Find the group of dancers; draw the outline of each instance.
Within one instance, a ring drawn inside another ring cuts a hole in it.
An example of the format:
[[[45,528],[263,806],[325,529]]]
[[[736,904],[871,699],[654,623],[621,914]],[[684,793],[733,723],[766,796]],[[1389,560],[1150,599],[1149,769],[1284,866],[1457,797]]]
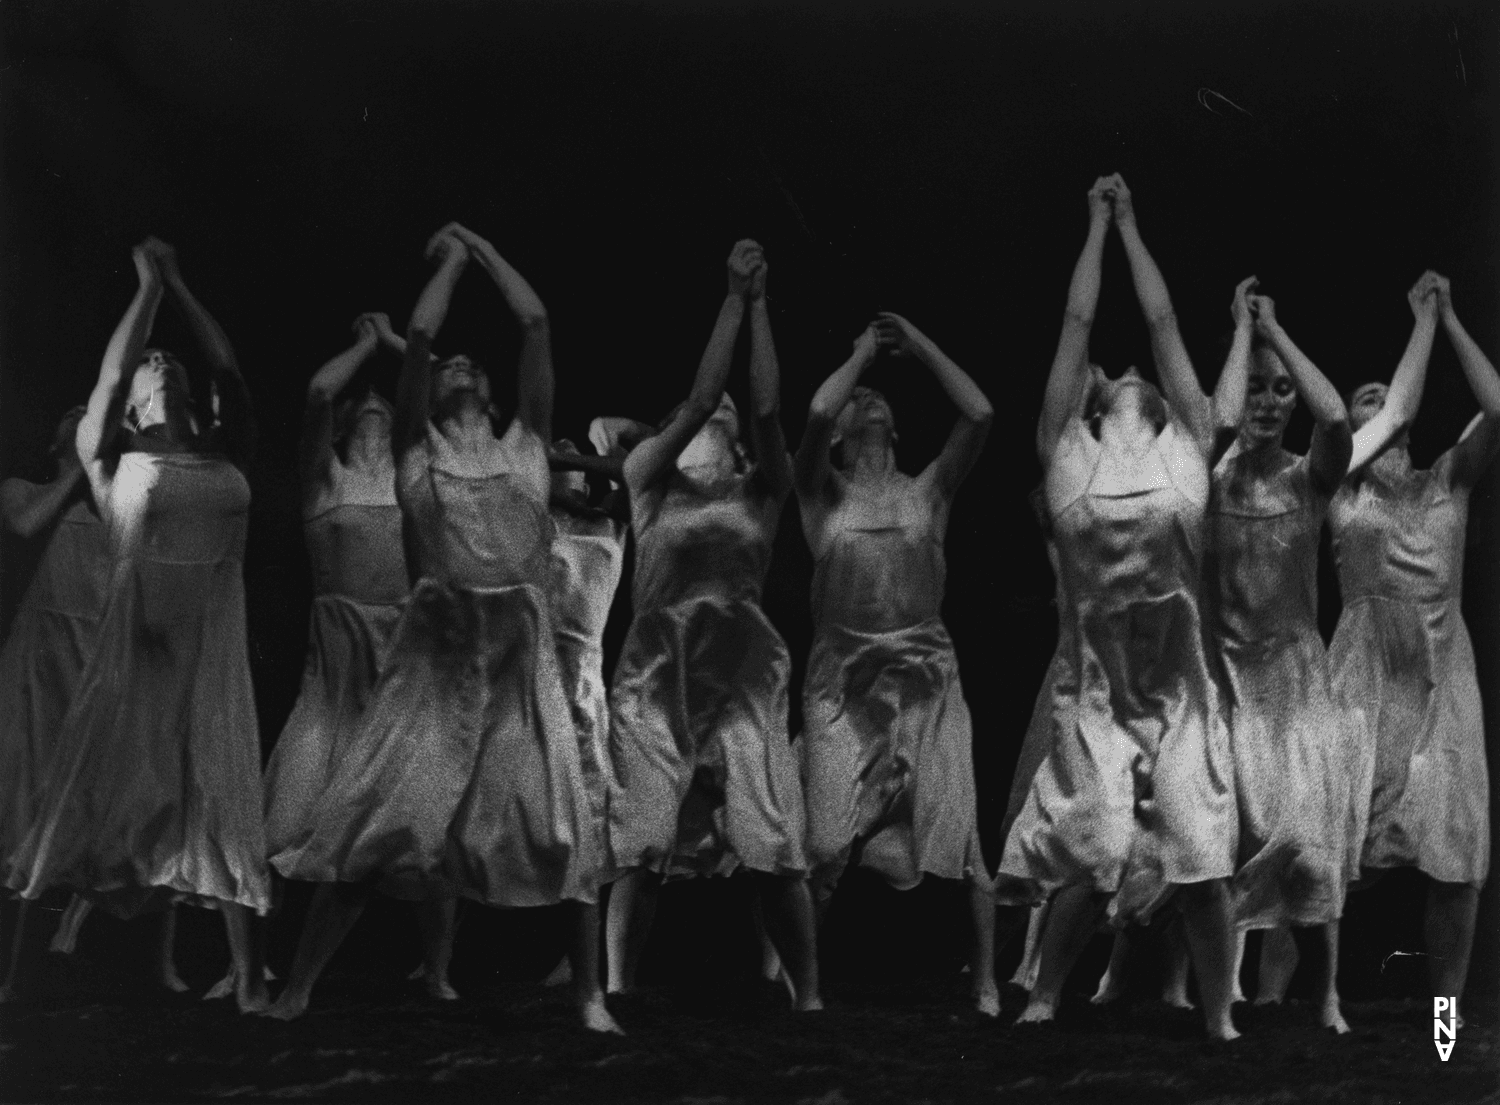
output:
[[[765,967],[803,1012],[821,1008],[816,930],[843,872],[853,862],[906,889],[928,876],[967,882],[973,933],[969,969],[976,1008],[997,1016],[996,905],[1032,908],[1019,982],[1031,992],[1022,1021],[1049,1021],[1080,950],[1106,918],[1118,935],[1099,1001],[1116,996],[1140,925],[1165,917],[1169,999],[1185,1004],[1192,967],[1210,1035],[1230,1039],[1245,932],[1265,929],[1257,1000],[1281,1000],[1298,956],[1291,929],[1324,933],[1322,1023],[1344,1032],[1336,984],[1339,921],[1349,887],[1396,866],[1427,873],[1427,937],[1436,994],[1461,994],[1488,857],[1488,795],[1477,677],[1459,606],[1468,492],[1500,446],[1500,377],[1457,319],[1446,279],[1427,272],[1408,293],[1415,327],[1392,380],[1342,396],[1288,336],[1252,277],[1234,291],[1234,340],[1212,396],[1201,387],[1121,177],[1097,180],[1035,440],[1045,477],[1034,498],[1056,577],[1059,640],[1023,744],[993,877],[978,835],[970,718],[942,611],[948,512],[995,418],[977,383],[905,317],[883,312],[855,339],[851,356],[816,391],[795,456],[784,437],[763,250],[742,240],[728,258],[726,292],[687,398],[655,425],[602,416],[589,427],[590,455],[552,435],[554,380],[548,312],[536,292],[485,238],[449,223],[426,246],[435,268],[400,337],[382,313],[356,319],[354,343],[312,376],[299,458],[304,530],[315,590],[301,693],[262,773],[242,587],[253,414],[231,343],[184,282],[172,247],[150,238],[133,252],[140,286],[107,347],[93,394],[58,427],[55,478],[0,488],[5,525],[45,546],[0,658],[0,871],[20,900],[3,998],[16,993],[31,902],[52,889],[74,892],[53,948],[69,948],[89,907],[163,917],[160,978],[173,989],[172,912],[184,901],[222,912],[233,963],[213,993],[285,1020],[305,1011],[318,978],[375,891],[418,903],[427,992],[453,999],[447,974],[460,898],[496,907],[570,906],[569,979],[585,1026],[619,1032],[604,995],[631,991],[664,879],[749,872]],[[803,690],[804,731],[788,734],[790,654],[759,601],[784,503],[794,493],[813,560],[814,637]],[[513,409],[500,413],[483,365],[433,352],[458,281],[471,264],[491,278],[522,331]],[[941,454],[915,477],[896,468],[893,409],[861,376],[887,355],[927,367],[958,412]],[[1152,342],[1158,387],[1131,368],[1111,379],[1088,357],[1109,228],[1118,229]],[[1414,470],[1405,447],[1441,322],[1482,412],[1430,470]],[[272,1003],[262,947],[274,876],[317,883],[286,983]],[[1316,563],[1323,523],[1328,522],[1345,605],[1331,648],[1317,631]],[[633,538],[632,623],[608,688],[601,640]],[[163,297],[178,305],[202,350],[199,368],[147,344]],[[384,349],[402,360],[395,405],[371,388],[363,366]],[[1307,455],[1286,452],[1281,440],[1299,398],[1317,423]],[[750,407],[743,415],[725,392],[746,329]]]

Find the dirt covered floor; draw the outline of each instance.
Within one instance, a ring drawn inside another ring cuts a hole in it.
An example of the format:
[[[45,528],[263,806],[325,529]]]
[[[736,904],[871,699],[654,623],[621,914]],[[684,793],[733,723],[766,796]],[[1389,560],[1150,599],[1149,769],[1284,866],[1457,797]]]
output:
[[[1149,947],[1132,975],[1132,997],[1112,1008],[1095,1008],[1085,1000],[1108,948],[1101,936],[1078,971],[1063,1015],[1056,1027],[1013,1027],[1025,995],[1009,988],[1000,1022],[984,1020],[968,1009],[959,898],[951,894],[851,897],[824,934],[828,1011],[794,1017],[777,991],[754,980],[754,945],[737,890],[678,890],[668,887],[641,994],[615,1006],[627,1038],[592,1037],[575,1027],[566,993],[538,984],[561,945],[564,918],[547,910],[513,915],[472,909],[462,922],[453,976],[465,1000],[440,1005],[404,977],[417,959],[416,926],[406,906],[384,901],[373,907],[333,964],[306,1017],[289,1025],[237,1014],[230,1005],[197,998],[222,971],[227,954],[215,914],[182,909],[177,959],[193,994],[172,995],[149,984],[152,922],[91,918],[73,958],[40,953],[28,983],[29,1001],[0,1010],[0,1098],[6,1101],[477,1100],[564,1102],[890,1102],[995,1101],[1452,1103],[1500,1099],[1493,1017],[1462,1031],[1449,1062],[1439,1061],[1416,957],[1398,957],[1375,985],[1356,981],[1345,1011],[1353,1032],[1340,1039],[1318,1028],[1306,998],[1279,1008],[1238,1007],[1243,1039],[1229,1046],[1205,1042],[1197,1016],[1155,1003]],[[271,962],[284,968],[295,938],[295,924],[274,929]],[[1006,976],[1020,949],[1014,940],[1000,962]],[[1292,994],[1311,993],[1305,970]]]

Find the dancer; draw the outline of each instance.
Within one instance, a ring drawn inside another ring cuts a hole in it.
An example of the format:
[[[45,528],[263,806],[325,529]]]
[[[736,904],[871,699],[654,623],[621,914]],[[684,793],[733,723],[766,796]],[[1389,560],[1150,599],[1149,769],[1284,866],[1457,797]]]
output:
[[[8,884],[33,899],[52,886],[71,887],[126,917],[150,905],[183,897],[215,904],[223,916],[238,976],[237,1001],[244,1012],[264,1007],[266,989],[250,932],[250,912],[268,909],[269,889],[262,828],[259,741],[247,651],[242,574],[250,490],[241,471],[253,438],[248,395],[225,333],[185,286],[172,247],[150,238],[133,253],[140,287],[110,341],[93,394],[77,430],[77,449],[107,530],[114,564],[96,641],[60,732],[33,826],[9,862]],[[211,372],[193,379],[176,359],[161,350],[144,351],[164,290],[170,291],[207,356]]]
[[[1211,633],[1224,675],[1240,818],[1239,865],[1230,889],[1237,932],[1269,928],[1261,957],[1259,1003],[1279,1002],[1290,979],[1284,948],[1291,944],[1288,927],[1321,927],[1326,951],[1321,991],[1321,1024],[1346,1033],[1336,985],[1339,931],[1346,886],[1357,873],[1360,841],[1354,838],[1352,781],[1360,763],[1358,736],[1333,700],[1323,641],[1317,623],[1317,564],[1319,537],[1329,501],[1344,477],[1352,447],[1346,412],[1339,393],[1278,324],[1272,299],[1250,293],[1254,278],[1239,285],[1233,307],[1236,328],[1230,359],[1249,363],[1245,408],[1236,441],[1214,471],[1207,578]],[[1281,441],[1300,395],[1316,421],[1311,444],[1305,457],[1287,452]]]
[[[884,312],[855,340],[853,355],[816,392],[796,460],[795,481],[803,528],[815,561],[812,591],[815,631],[803,698],[806,729],[800,740],[814,895],[823,910],[852,855],[900,890],[916,886],[926,874],[968,881],[973,930],[970,964],[974,1001],[981,1014],[997,1016],[1001,1007],[994,976],[995,900],[977,832],[971,725],[954,648],[941,616],[947,570],[943,545],[953,498],[982,451],[994,410],[976,384],[923,333],[900,315]],[[894,416],[882,394],[857,383],[880,349],[917,360],[935,376],[960,414],[940,455],[914,478],[896,468]],[[831,462],[830,449],[842,446],[838,467]]]
[[[300,695],[274,748],[266,772],[266,839],[272,857],[293,845],[314,819],[334,764],[361,719],[408,591],[391,443],[392,407],[373,387],[350,388],[354,376],[382,345],[404,354],[405,342],[393,333],[388,316],[368,313],[355,320],[355,344],[325,364],[310,380],[300,456],[305,536],[316,594],[310,619],[307,658]]]
[[[1467,976],[1479,894],[1489,866],[1489,798],[1480,697],[1471,643],[1461,612],[1463,554],[1470,492],[1500,447],[1500,377],[1455,314],[1447,280],[1429,271],[1408,293],[1415,329],[1389,386],[1372,382],[1354,390],[1348,412],[1355,431],[1349,474],[1331,504],[1330,523],[1344,606],[1329,652],[1335,691],[1346,706],[1363,709],[1369,729],[1365,754],[1373,763],[1362,865],[1373,873],[1413,866],[1428,875],[1425,930],[1433,994],[1460,998]],[[1482,413],[1466,434],[1427,471],[1412,468],[1406,433],[1418,410],[1439,317]]]
[[[1042,937],[1041,968],[1022,1021],[1052,1020],[1064,982],[1106,903],[1116,926],[1144,920],[1174,892],[1182,905],[1204,995],[1208,1032],[1221,1040],[1235,1037],[1229,1002],[1230,939],[1227,880],[1233,872],[1236,820],[1229,748],[1203,643],[1198,603],[1204,513],[1209,495],[1208,458],[1219,428],[1238,425],[1244,380],[1221,387],[1224,403],[1212,404],[1202,395],[1178,330],[1166,285],[1139,235],[1128,188],[1118,175],[1099,179],[1089,193],[1090,232],[1074,272],[1059,347],[1049,376],[1038,441],[1071,627],[1066,632],[1079,688],[1009,835],[997,885],[1002,902],[1033,905],[1051,896],[1054,904]],[[1100,284],[1103,248],[1111,217],[1121,233],[1167,400],[1133,370],[1101,387],[1089,402],[1090,419],[1077,418],[1078,393],[1089,385],[1088,341]]]
[[[786,728],[789,661],[785,645],[758,605],[776,528],[793,477],[779,419],[779,374],[765,299],[766,267],[759,246],[742,240],[728,259],[728,290],[688,399],[664,422],[661,431],[633,448],[623,467],[637,544],[633,620],[616,672],[612,696],[611,758],[618,781],[610,795],[609,826],[614,869],[624,873],[612,888],[608,917],[609,990],[632,990],[663,875],[728,873],[741,865],[759,877],[770,933],[790,967],[798,1010],[820,1010],[813,908],[805,877],[803,800]],[[748,463],[740,439],[740,416],[724,391],[739,330],[747,312],[750,320],[751,439],[755,463]]]
[[[24,539],[44,541],[36,570],[23,596],[0,655],[0,863],[10,856],[30,828],[56,737],[92,646],[102,611],[109,567],[105,532],[89,494],[87,481],[75,447],[76,429],[85,407],[71,409],[59,424],[51,451],[55,466],[53,478],[43,485],[12,477],[0,485],[0,518],[6,530]],[[19,900],[9,962],[0,997],[2,1002],[15,995],[23,953],[23,944],[32,902]],[[163,981],[177,980],[168,942],[160,969]]]
[[[319,882],[286,986],[270,1014],[288,1020],[303,1013],[317,978],[363,910],[373,888],[422,903],[425,984],[434,997],[456,998],[447,977],[457,896],[513,908],[595,900],[603,847],[589,817],[574,732],[558,668],[549,591],[553,569],[547,461],[553,390],[550,332],[546,309],[529,284],[485,239],[451,223],[428,243],[438,268],[413,309],[401,378],[394,438],[398,498],[406,524],[409,565],[417,578],[364,715],[334,766],[316,817],[273,861],[286,877]],[[496,437],[487,375],[462,354],[433,365],[428,349],[444,322],[455,286],[471,259],[486,269],[522,327],[516,410],[503,435]],[[597,964],[598,912],[580,909],[574,944],[575,997],[586,1028],[619,1032],[604,1005]]]

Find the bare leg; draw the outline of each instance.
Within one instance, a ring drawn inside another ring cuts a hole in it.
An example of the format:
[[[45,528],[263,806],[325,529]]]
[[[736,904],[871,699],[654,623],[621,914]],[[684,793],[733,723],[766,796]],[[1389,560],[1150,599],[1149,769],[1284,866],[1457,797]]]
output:
[[[1243,992],[1241,979],[1248,931],[1244,929],[1237,929],[1235,933],[1235,963],[1232,980],[1231,1003],[1242,1003],[1247,1000]]]
[[[574,938],[569,955],[575,1000],[584,1027],[591,1031],[624,1035],[623,1031],[606,1008],[605,997],[601,984],[600,944],[600,920],[599,907],[593,903],[577,903],[575,907]]]
[[[1179,914],[1169,920],[1164,930],[1165,952],[1165,968],[1162,995],[1163,1002],[1176,1008],[1191,1009],[1195,1006],[1188,996],[1187,985],[1191,963],[1190,951],[1182,918]],[[1236,983],[1232,988],[1231,1004],[1239,991]]]
[[[424,982],[429,996],[441,1000],[456,1000],[459,996],[450,984],[448,974],[453,948],[456,926],[457,899],[453,896],[424,900],[418,907],[419,923],[422,933],[424,957]]]
[[[75,952],[77,939],[82,925],[93,908],[93,902],[75,893],[65,909],[58,928],[49,945],[49,951],[70,955]]]
[[[816,912],[807,879],[795,876],[760,875],[758,879],[764,903],[764,913],[769,933],[777,948],[784,949],[786,962],[795,990],[795,1008],[799,1013],[823,1009],[820,992],[816,941],[817,931]]]
[[[612,885],[607,917],[608,993],[627,993],[635,988],[637,971],[654,918],[660,889],[661,876],[649,870],[638,868],[630,871]]]
[[[1259,964],[1256,1005],[1279,1004],[1283,1002],[1300,958],[1299,952],[1290,930],[1284,926],[1264,931]]]
[[[23,945],[24,937],[34,904],[32,900],[22,898],[19,902],[11,944],[10,957],[3,985],[0,985],[0,1005],[16,1000],[19,992],[21,964],[23,959]]]
[[[371,892],[370,887],[362,884],[333,883],[319,885],[315,893],[301,934],[287,985],[267,1014],[280,1020],[291,1020],[305,1012],[313,986],[365,908]]]
[[[1321,1024],[1341,1034],[1347,1033],[1350,1028],[1342,1016],[1340,999],[1337,988],[1337,978],[1339,962],[1339,945],[1340,923],[1337,919],[1322,926],[1326,955],[1321,1013]]]
[[[1126,974],[1131,946],[1131,940],[1122,929],[1115,932],[1109,961],[1106,970],[1100,980],[1095,994],[1090,1001],[1095,1004],[1108,1004],[1123,996],[1126,989]]]
[[[249,909],[237,903],[221,900],[219,906],[224,922],[236,978],[236,1001],[242,1013],[265,1013],[270,1004],[265,980],[262,947],[258,932],[259,924]]]
[[[1238,1037],[1231,1015],[1232,986],[1230,976],[1234,961],[1234,942],[1230,926],[1230,906],[1227,880],[1217,879],[1202,883],[1184,885],[1177,891],[1182,902],[1183,921],[1204,1005],[1206,1028],[1211,1037],[1222,1040],[1231,1040]]]
[[[1430,880],[1427,892],[1425,934],[1429,963],[1430,980],[1434,996],[1446,996],[1461,999],[1468,972],[1477,915],[1479,891],[1468,884],[1448,883]]]
[[[752,900],[752,917],[761,953],[760,975],[764,981],[782,986],[786,992],[789,1000],[795,1006],[797,1000],[795,984],[785,966],[767,928],[762,897],[757,894]]]
[[[1062,988],[1074,964],[1094,934],[1106,900],[1086,886],[1074,886],[1058,891],[1054,897],[1041,941],[1038,975],[1027,1006],[1016,1023],[1037,1023],[1051,1021],[1055,1016]]]
[[[177,908],[174,904],[166,910],[161,919],[159,938],[157,971],[160,983],[169,990],[180,993],[190,989],[178,974],[175,963],[175,939],[177,915]]]
[[[1041,937],[1051,910],[1051,900],[1030,908],[1023,955],[1014,974],[1010,980],[1011,984],[1028,991],[1034,988],[1037,978]]]
[[[1000,1010],[1000,1000],[995,978],[996,910],[993,884],[983,872],[974,872],[969,876],[970,906],[973,928],[973,942],[970,955],[972,979],[972,992],[977,1010],[984,1016],[998,1017]]]

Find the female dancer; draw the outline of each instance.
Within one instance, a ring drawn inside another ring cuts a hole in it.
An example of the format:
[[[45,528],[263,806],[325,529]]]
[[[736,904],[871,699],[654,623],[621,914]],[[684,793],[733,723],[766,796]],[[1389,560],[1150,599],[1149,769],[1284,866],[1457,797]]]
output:
[[[382,344],[403,353],[406,344],[393,333],[386,315],[370,314],[355,320],[356,343],[323,366],[309,382],[301,452],[304,529],[316,594],[311,615],[306,666],[300,695],[274,748],[266,772],[266,839],[272,857],[292,845],[314,818],[332,767],[362,716],[408,591],[391,443],[392,407],[369,386],[344,396],[354,375]]]
[[[1389,387],[1376,383],[1356,388],[1348,407],[1355,434],[1349,474],[1331,503],[1330,522],[1344,608],[1329,651],[1334,687],[1343,703],[1363,710],[1369,724],[1373,773],[1362,865],[1374,871],[1414,866],[1429,876],[1425,932],[1434,995],[1460,997],[1467,975],[1480,888],[1487,876],[1489,856],[1488,787],[1480,698],[1472,649],[1460,608],[1463,553],[1470,491],[1500,448],[1500,376],[1456,317],[1446,279],[1428,272],[1407,296],[1416,317],[1411,339]],[[1439,316],[1483,415],[1429,470],[1414,470],[1407,449],[1407,430],[1419,407]]]
[[[853,355],[815,393],[794,473],[803,528],[815,560],[812,594],[816,629],[804,692],[805,732],[800,743],[809,826],[808,847],[815,897],[824,908],[853,853],[901,890],[915,886],[927,873],[969,883],[973,931],[970,964],[975,1003],[984,1015],[998,1016],[1000,1005],[994,977],[995,897],[981,851],[976,818],[971,726],[954,649],[941,617],[946,571],[943,543],[953,498],[982,451],[994,410],[975,383],[925,335],[900,315],[884,313],[856,339]],[[881,394],[857,383],[880,349],[917,359],[935,375],[960,414],[941,454],[915,478],[895,468],[893,412]],[[830,448],[842,444],[840,466],[831,464]]]
[[[814,915],[805,877],[803,799],[786,731],[789,656],[758,602],[792,472],[779,420],[779,374],[765,301],[766,268],[759,246],[743,240],[728,259],[728,291],[687,401],[629,455],[624,468],[638,550],[634,586],[635,616],[615,675],[610,745],[617,783],[610,797],[609,826],[614,868],[626,873],[614,884],[609,907],[609,989],[631,990],[663,876],[671,869],[696,874],[726,873],[741,865],[761,877],[771,934],[790,965],[798,1010],[820,1009]],[[751,438],[757,463],[746,464],[736,409],[724,392],[738,333],[747,310],[750,316]]]
[[[105,530],[92,503],[74,440],[84,406],[69,411],[60,422],[51,452],[56,464],[53,479],[43,485],[12,477],[0,485],[0,519],[6,530],[28,540],[45,535],[43,551],[0,652],[0,863],[7,859],[23,840],[33,820],[56,737],[92,647],[103,605],[109,567]],[[14,995],[31,901],[20,899],[10,958],[0,1002]],[[163,947],[162,982],[175,988],[181,984],[172,965],[170,940]]]
[[[31,899],[53,885],[84,892],[126,915],[163,898],[209,899],[222,911],[237,974],[237,1000],[244,1012],[265,1006],[264,980],[249,931],[249,911],[265,912],[270,902],[262,825],[259,740],[248,661],[242,582],[249,490],[241,470],[253,437],[248,398],[228,338],[184,285],[172,248],[152,238],[134,251],[140,287],[110,341],[76,443],[108,534],[114,564],[97,638],[59,736],[37,817],[9,864],[8,883]],[[209,359],[212,378],[195,384],[170,353],[143,350],[165,287],[171,291]]]
[[[1209,494],[1208,458],[1218,426],[1238,424],[1244,379],[1221,388],[1225,402],[1212,405],[1202,394],[1180,337],[1164,280],[1141,240],[1125,182],[1115,176],[1098,180],[1090,193],[1091,229],[1073,276],[1062,334],[1048,382],[1039,436],[1049,510],[1072,623],[1067,633],[1078,683],[1075,701],[1062,704],[1065,727],[1039,766],[1006,846],[998,887],[1003,900],[1024,905],[1055,897],[1044,934],[1040,970],[1023,1021],[1051,1020],[1069,970],[1092,933],[1107,895],[1114,924],[1143,920],[1175,890],[1182,905],[1204,993],[1209,1034],[1232,1039],[1227,878],[1233,873],[1236,821],[1229,750],[1203,645],[1198,606],[1203,517]],[[1168,402],[1133,371],[1105,385],[1091,402],[1091,419],[1076,418],[1079,391],[1089,384],[1087,349],[1111,214],[1122,236]]]
[[[1352,779],[1359,765],[1358,740],[1333,700],[1323,641],[1318,629],[1316,577],[1319,536],[1329,501],[1344,477],[1352,445],[1344,405],[1337,391],[1278,324],[1272,299],[1249,295],[1253,280],[1240,284],[1233,306],[1236,327],[1231,359],[1250,358],[1245,408],[1236,441],[1214,471],[1207,578],[1211,631],[1224,675],[1240,818],[1239,865],[1230,889],[1236,930],[1270,929],[1261,957],[1259,1003],[1281,1001],[1290,978],[1285,947],[1291,944],[1288,926],[1322,927],[1326,952],[1320,1016],[1324,1025],[1346,1033],[1336,986],[1339,926],[1347,883],[1357,875],[1360,840],[1354,839]],[[1311,445],[1305,457],[1286,452],[1281,442],[1300,394],[1316,420]]]
[[[439,265],[413,310],[400,384],[395,435],[398,498],[408,537],[408,561],[417,579],[361,722],[334,766],[315,819],[274,861],[287,877],[319,882],[288,981],[270,1014],[288,1020],[304,1012],[314,983],[362,911],[372,889],[423,902],[425,984],[435,997],[456,998],[447,980],[457,895],[504,907],[594,901],[602,863],[602,845],[588,815],[576,741],[558,669],[550,602],[553,567],[547,460],[553,389],[550,331],[545,307],[527,282],[484,239],[452,223],[428,243]],[[480,367],[461,354],[433,366],[428,351],[446,316],[455,285],[471,258],[484,266],[522,326],[516,412],[503,436],[495,436],[488,378]],[[619,1031],[604,1006],[597,965],[598,911],[582,909],[575,938],[575,993],[584,1025],[596,1031]]]

